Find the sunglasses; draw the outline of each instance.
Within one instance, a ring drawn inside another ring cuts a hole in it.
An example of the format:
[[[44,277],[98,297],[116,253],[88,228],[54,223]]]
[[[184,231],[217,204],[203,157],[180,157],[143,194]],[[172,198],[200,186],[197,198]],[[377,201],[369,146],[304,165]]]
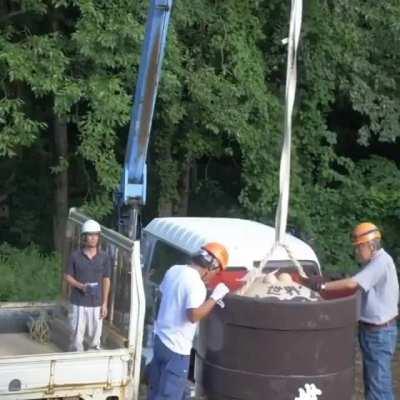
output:
[[[209,267],[212,270],[216,269],[220,269],[220,264],[217,258],[215,257],[210,253],[203,249],[201,249],[199,254],[200,256],[205,262]]]

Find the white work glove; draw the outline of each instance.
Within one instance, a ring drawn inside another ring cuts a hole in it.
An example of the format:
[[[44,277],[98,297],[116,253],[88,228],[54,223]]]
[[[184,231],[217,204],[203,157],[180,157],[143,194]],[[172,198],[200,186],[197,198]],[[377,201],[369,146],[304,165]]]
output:
[[[211,299],[218,303],[221,300],[229,293],[229,288],[223,283],[219,283],[214,289],[210,296]]]

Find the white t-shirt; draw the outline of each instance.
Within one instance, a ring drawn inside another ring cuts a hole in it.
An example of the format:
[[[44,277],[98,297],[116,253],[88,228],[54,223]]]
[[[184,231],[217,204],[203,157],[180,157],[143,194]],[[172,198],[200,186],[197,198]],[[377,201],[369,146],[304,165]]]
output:
[[[160,288],[162,295],[160,307],[155,327],[155,333],[165,345],[173,352],[184,355],[189,355],[192,347],[192,344],[196,329],[197,323],[192,323],[187,317],[186,309],[196,308],[203,304],[206,298],[207,291],[198,271],[186,265],[174,265],[166,273],[161,283]]]

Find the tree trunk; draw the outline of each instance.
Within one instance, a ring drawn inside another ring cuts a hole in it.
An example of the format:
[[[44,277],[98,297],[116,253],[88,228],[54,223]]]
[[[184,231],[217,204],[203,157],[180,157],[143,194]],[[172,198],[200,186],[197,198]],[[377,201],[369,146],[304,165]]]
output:
[[[169,217],[173,215],[173,206],[171,201],[169,200],[161,200],[159,201],[158,210],[158,216],[161,217]]]
[[[55,174],[54,212],[53,221],[53,235],[55,250],[62,254],[65,235],[66,221],[68,213],[68,167],[63,168]],[[54,135],[54,152],[56,163],[56,165],[60,165],[60,160],[67,160],[68,154],[68,138],[67,125],[66,121],[55,116],[53,129]]]
[[[188,216],[189,201],[190,191],[190,187],[191,167],[192,163],[190,159],[186,159],[182,166],[182,173],[180,179],[179,186],[178,188],[180,196],[178,204],[176,206],[175,215],[180,216]]]
[[[171,145],[170,140],[160,140],[157,142],[158,148],[158,152],[159,160],[157,161],[158,177],[160,180],[160,184],[158,190],[157,189],[158,195],[157,208],[159,217],[169,217],[173,215],[173,199],[167,193],[169,193],[168,189],[169,188],[165,187],[166,183],[163,179],[165,172],[170,166],[172,162]]]

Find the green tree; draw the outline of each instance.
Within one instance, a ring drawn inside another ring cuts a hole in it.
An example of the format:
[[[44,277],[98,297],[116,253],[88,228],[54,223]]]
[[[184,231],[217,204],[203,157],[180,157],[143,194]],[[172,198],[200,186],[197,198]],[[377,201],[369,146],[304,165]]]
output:
[[[0,191],[12,197],[18,211],[13,217],[14,233],[24,245],[33,240],[50,216],[54,216],[55,236],[59,238],[68,204],[83,205],[96,217],[101,218],[112,211],[112,195],[119,182],[130,111],[147,11],[147,1],[63,0],[1,2],[0,35],[0,155],[4,185]],[[282,41],[288,34],[289,2],[258,0],[249,1],[175,0],[150,146],[150,206],[146,215],[217,215],[244,216],[272,223],[277,202],[279,158],[283,127],[283,105],[287,50]],[[299,79],[294,118],[293,163],[289,224],[316,248],[324,267],[349,271],[355,266],[348,234],[360,220],[371,220],[384,228],[384,239],[394,255],[400,256],[400,249],[395,240],[399,233],[399,78],[399,7],[395,0],[382,3],[360,1],[325,1],[305,3],[299,64]]]
[[[389,231],[389,226],[398,226],[399,190],[397,155],[399,150],[398,73],[396,68],[399,56],[398,26],[397,22],[399,10],[396,1],[386,2],[384,7],[372,2],[325,2],[308,2],[305,11],[299,68],[300,76],[298,88],[297,111],[294,121],[294,142],[292,192],[289,222],[298,228],[313,242],[324,265],[329,268],[349,270],[354,266],[349,236],[354,225],[363,220],[371,220]],[[286,5],[276,2],[269,2],[266,6],[266,21],[284,21],[288,14]],[[279,54],[270,44],[271,63],[269,69],[272,73],[267,79],[267,86],[274,82],[274,65],[281,70]],[[265,30],[276,42],[285,35],[287,28],[266,26]],[[261,199],[269,198],[270,187],[264,185]],[[263,199],[250,205],[251,212],[258,212],[257,206]],[[389,245],[397,256],[400,248],[393,248],[393,241],[389,241]],[[255,151],[259,152],[259,146],[255,146]]]
[[[130,1],[55,1],[21,1],[16,9],[5,9],[0,28],[0,68],[3,72],[0,120],[1,134],[0,145],[1,155],[8,157],[19,157],[19,162],[26,154],[21,147],[42,143],[41,151],[48,154],[48,168],[53,177],[53,192],[54,240],[56,248],[60,250],[68,204],[68,173],[74,174],[75,190],[81,193],[78,204],[86,205],[93,214],[100,217],[109,212],[112,205],[112,194],[119,180],[120,166],[116,154],[119,130],[129,122],[130,96],[134,79],[138,44],[141,40],[143,11],[142,4],[137,4],[134,9]],[[73,172],[69,169],[71,162],[76,164]]]
[[[155,163],[158,179],[156,196],[159,200],[159,212],[164,215],[179,214],[185,215],[188,211],[188,191],[194,197],[200,187],[211,187],[209,178],[200,175],[200,166],[210,160],[229,160],[241,170],[244,189],[242,197],[244,203],[251,202],[250,192],[259,193],[259,186],[266,184],[271,187],[270,183],[274,178],[270,171],[276,168],[274,161],[279,140],[277,129],[279,116],[279,99],[265,85],[265,66],[263,53],[259,46],[264,39],[262,28],[263,23],[258,16],[262,9],[259,2],[232,1],[223,2],[205,1],[186,2],[177,0],[174,11],[171,38],[168,45],[167,67],[163,77],[158,110]],[[257,163],[267,163],[270,170],[266,175],[253,180],[252,175],[261,170]],[[252,148],[261,145],[265,151],[254,156]],[[227,213],[214,205],[214,213]],[[213,186],[210,196],[215,200],[214,194],[219,191]]]

